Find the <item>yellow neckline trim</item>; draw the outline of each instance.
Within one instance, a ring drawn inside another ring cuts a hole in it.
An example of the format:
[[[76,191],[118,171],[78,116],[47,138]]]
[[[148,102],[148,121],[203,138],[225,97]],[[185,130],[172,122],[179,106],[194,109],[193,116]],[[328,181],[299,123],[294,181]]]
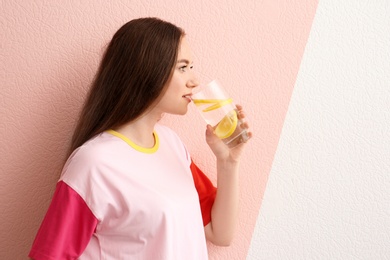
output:
[[[158,150],[159,144],[159,139],[157,133],[154,131],[153,133],[155,141],[155,145],[151,148],[146,148],[138,145],[133,142],[128,138],[125,136],[114,130],[110,129],[111,130],[107,130],[106,132],[115,136],[123,140],[124,141],[133,148],[138,151],[141,152],[150,154],[155,152]]]

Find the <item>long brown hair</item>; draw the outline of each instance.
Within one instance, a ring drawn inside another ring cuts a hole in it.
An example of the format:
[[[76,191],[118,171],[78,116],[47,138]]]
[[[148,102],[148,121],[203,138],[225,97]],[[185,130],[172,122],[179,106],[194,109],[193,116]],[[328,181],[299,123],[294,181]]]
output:
[[[184,33],[182,29],[168,22],[155,18],[139,18],[125,24],[115,33],[104,54],[99,68],[89,91],[72,138],[69,154],[92,137],[106,130],[117,127],[134,120],[145,112],[160,96],[170,78],[177,59],[179,44]]]

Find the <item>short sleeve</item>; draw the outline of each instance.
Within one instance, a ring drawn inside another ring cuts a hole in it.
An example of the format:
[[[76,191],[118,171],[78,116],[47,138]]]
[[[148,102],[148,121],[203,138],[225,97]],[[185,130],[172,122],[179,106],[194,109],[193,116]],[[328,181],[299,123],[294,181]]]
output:
[[[57,183],[55,192],[51,203],[34,241],[29,256],[35,260],[48,259],[75,259],[80,256],[88,244],[96,228],[98,221],[82,198],[70,187],[62,181]]]
[[[194,181],[196,189],[198,193],[203,221],[203,225],[206,226],[211,220],[211,210],[214,203],[215,198],[217,189],[213,185],[206,175],[196,166],[192,161],[190,166]]]

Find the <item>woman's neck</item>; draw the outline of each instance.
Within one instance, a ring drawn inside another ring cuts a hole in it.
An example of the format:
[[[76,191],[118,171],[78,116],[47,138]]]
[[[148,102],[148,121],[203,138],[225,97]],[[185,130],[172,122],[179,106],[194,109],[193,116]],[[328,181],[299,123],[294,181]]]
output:
[[[156,124],[161,118],[161,114],[157,115],[152,113],[148,113],[143,115],[135,120],[119,127],[112,130],[116,131],[130,139],[131,141],[140,146],[146,148],[150,148],[154,147],[155,143],[154,135],[153,134],[154,128]]]

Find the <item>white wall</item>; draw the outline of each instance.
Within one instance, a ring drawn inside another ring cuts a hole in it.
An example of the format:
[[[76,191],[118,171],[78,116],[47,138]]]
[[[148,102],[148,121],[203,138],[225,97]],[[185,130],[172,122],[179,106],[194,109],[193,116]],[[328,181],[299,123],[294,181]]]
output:
[[[320,1],[306,48],[274,161],[247,259],[390,259],[390,0],[364,1],[335,1]]]

